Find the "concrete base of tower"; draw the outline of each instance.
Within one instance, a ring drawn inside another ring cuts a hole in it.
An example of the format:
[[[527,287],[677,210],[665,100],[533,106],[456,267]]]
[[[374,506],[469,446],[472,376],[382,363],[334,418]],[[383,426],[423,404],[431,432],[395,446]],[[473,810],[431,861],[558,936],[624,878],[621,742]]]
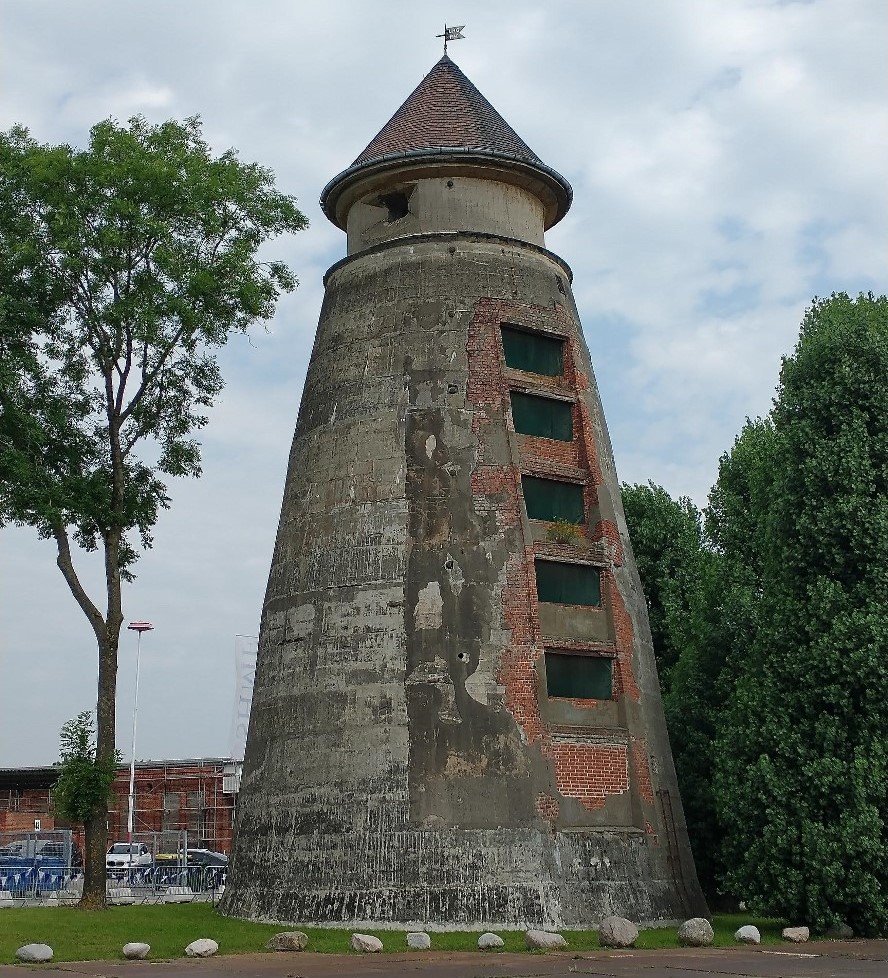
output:
[[[708,913],[695,880],[687,888],[682,885],[676,854],[643,832],[609,831],[550,833],[534,830],[403,831],[384,837],[356,833],[348,838],[319,835],[288,840],[286,860],[236,867],[219,909],[226,915],[270,922],[359,927],[459,930],[546,928],[592,929],[607,915],[618,914],[646,926],[660,926]]]

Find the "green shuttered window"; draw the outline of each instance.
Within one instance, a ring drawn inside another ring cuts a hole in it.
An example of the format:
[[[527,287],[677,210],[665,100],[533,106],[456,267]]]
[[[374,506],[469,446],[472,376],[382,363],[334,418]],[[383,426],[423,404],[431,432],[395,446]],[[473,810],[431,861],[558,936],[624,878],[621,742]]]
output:
[[[546,520],[550,521],[562,520],[581,525],[584,520],[583,485],[529,476],[522,476],[523,492],[527,514],[530,519]]]
[[[574,564],[542,560],[535,560],[535,566],[538,596],[540,602],[592,606],[601,606],[600,570],[596,567],[580,564]]]
[[[512,391],[511,396],[512,415],[516,432],[541,437],[570,442],[573,438],[572,402],[564,401]]]
[[[613,699],[613,660],[606,657],[573,655],[556,652],[545,652],[545,662],[548,697],[559,697],[601,699]]]
[[[550,376],[560,376],[563,372],[563,354],[564,340],[529,332],[502,325],[502,337],[506,366],[515,369]]]

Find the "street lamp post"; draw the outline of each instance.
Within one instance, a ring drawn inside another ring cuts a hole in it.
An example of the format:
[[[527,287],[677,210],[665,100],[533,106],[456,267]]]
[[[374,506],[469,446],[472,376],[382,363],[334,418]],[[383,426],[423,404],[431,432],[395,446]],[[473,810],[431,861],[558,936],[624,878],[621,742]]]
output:
[[[132,849],[134,818],[134,776],[137,722],[140,657],[141,637],[143,632],[153,630],[153,624],[143,621],[136,621],[129,624],[127,629],[138,632],[135,685],[133,713],[131,755],[129,788],[128,821],[128,841],[130,849],[130,858],[132,861]]]

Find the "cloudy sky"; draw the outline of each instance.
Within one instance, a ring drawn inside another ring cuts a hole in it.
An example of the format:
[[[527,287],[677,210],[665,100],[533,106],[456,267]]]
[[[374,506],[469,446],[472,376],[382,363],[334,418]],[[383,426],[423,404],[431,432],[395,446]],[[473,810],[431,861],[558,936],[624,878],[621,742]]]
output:
[[[239,147],[242,157],[274,168],[280,188],[297,196],[312,227],[268,249],[296,269],[301,284],[265,330],[235,339],[221,356],[227,384],[204,434],[204,476],[172,486],[173,508],[162,517],[136,583],[126,589],[124,614],[156,624],[143,643],[138,758],[221,756],[229,751],[236,633],[256,634],[278,516],[285,466],[328,266],[344,255],[345,237],[322,217],[316,201],[325,182],[353,160],[439,57],[443,23],[466,24],[466,39],[451,45],[451,56],[538,155],[573,183],[575,206],[546,241],[574,269],[574,287],[596,369],[622,480],[658,482],[703,504],[719,463],[746,417],[768,411],[783,354],[791,351],[804,310],[813,295],[885,289],[888,76],[884,67],[888,22],[885,0],[688,0],[421,2],[266,0],[6,0],[0,33],[0,128],[21,121],[40,141],[83,145],[93,122],[141,113],[153,122],[200,113],[213,148]],[[53,546],[26,529],[0,530],[0,767],[55,761],[62,722],[94,704],[96,656],[92,633],[55,568]],[[119,742],[128,759],[136,637],[125,632],[121,645]],[[95,568],[83,561],[84,576],[96,587]]]

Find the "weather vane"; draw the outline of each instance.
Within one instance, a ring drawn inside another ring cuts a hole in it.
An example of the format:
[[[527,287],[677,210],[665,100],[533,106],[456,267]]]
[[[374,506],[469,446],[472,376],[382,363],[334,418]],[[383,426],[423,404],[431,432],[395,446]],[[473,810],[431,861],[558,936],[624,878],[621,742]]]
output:
[[[444,54],[447,55],[447,45],[449,41],[465,38],[462,32],[466,25],[453,26],[449,27],[445,24],[444,33],[436,36],[436,37],[444,39]]]

